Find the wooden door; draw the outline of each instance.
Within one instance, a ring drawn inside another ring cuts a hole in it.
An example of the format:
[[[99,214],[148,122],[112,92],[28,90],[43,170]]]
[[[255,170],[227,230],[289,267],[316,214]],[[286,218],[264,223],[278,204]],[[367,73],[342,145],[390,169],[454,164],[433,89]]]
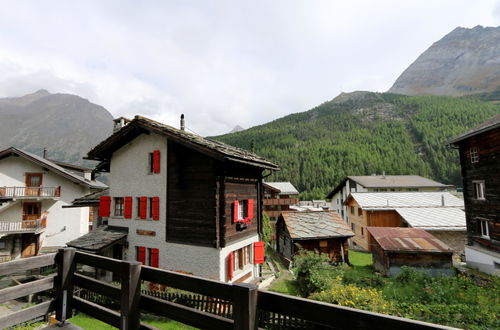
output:
[[[36,226],[36,221],[34,220],[40,219],[41,215],[41,203],[34,203],[30,202],[28,203],[23,203],[23,222],[22,227],[25,228],[35,228]]]
[[[38,241],[39,235],[27,234],[23,234],[22,237],[22,252],[21,256],[22,258],[31,257],[37,255],[38,251]]]
[[[40,194],[40,187],[42,186],[42,182],[43,174],[41,173],[26,173],[26,195],[29,196],[39,196]]]

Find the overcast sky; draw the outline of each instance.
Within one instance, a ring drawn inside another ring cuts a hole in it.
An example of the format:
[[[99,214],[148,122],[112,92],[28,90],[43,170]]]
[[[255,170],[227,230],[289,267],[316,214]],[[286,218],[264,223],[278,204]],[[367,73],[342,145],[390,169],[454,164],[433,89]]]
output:
[[[273,120],[291,113],[305,111],[344,92],[359,90],[386,91],[403,70],[434,42],[457,27],[500,26],[500,0],[444,0],[424,1],[402,0],[257,1],[122,1],[0,1],[3,9],[0,13],[0,97],[22,95],[43,88],[53,93],[69,93],[79,95],[105,107],[115,116],[132,116],[140,114],[177,127],[180,114],[185,113],[187,127],[202,135],[214,135],[228,132],[237,124],[246,128]]]

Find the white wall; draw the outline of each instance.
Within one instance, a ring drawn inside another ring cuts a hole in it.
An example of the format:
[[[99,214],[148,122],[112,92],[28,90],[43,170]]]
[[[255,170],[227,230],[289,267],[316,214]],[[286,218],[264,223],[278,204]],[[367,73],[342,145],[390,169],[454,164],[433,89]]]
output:
[[[469,267],[474,268],[486,273],[491,274],[500,274],[500,254],[492,251],[487,251],[480,247],[474,246],[465,246],[465,250],[466,262]]]

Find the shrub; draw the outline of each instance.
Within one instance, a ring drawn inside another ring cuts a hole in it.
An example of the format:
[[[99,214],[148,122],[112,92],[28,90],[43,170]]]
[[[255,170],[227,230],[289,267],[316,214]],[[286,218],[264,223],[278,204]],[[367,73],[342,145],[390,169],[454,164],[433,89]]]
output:
[[[297,283],[302,296],[306,297],[315,292],[326,290],[330,284],[330,277],[326,276],[325,267],[331,267],[327,265],[329,259],[327,255],[305,250],[301,250],[294,260],[296,269],[296,273]]]
[[[270,243],[272,236],[273,229],[270,223],[270,219],[268,215],[264,212],[263,211],[262,218],[262,240],[267,243]]]

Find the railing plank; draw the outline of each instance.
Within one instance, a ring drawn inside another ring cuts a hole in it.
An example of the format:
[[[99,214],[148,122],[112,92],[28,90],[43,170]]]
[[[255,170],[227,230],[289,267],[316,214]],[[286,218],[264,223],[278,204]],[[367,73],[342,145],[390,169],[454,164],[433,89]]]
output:
[[[0,303],[1,303],[36,293],[51,289],[54,287],[54,280],[55,276],[51,276],[49,277],[27,283],[22,284],[0,290]]]
[[[233,301],[233,294],[232,285],[191,275],[181,274],[174,272],[156,268],[146,266],[142,266],[141,275],[141,279],[152,282],[161,284],[180,289],[226,300]]]
[[[45,255],[16,260],[3,263],[0,263],[0,276],[12,274],[36,268],[38,268],[55,264],[56,253],[53,253]]]
[[[0,317],[0,329],[3,329],[14,326],[23,322],[26,322],[45,315],[54,311],[55,309],[55,301],[48,301],[10,314]]]
[[[96,255],[83,252],[77,251],[75,257],[76,262],[79,263],[97,268],[119,273],[121,269],[121,265],[122,261],[117,259]]]
[[[337,329],[398,329],[402,328],[410,330],[413,329],[455,329],[449,327],[382,314],[320,302],[302,298],[294,297],[277,293],[259,290],[258,295],[258,308],[300,318],[315,323],[333,327]]]
[[[74,286],[76,286],[90,290],[98,293],[102,295],[119,301],[121,298],[121,289],[118,287],[112,285],[89,277],[79,274],[75,273],[73,277],[73,282]]]
[[[120,315],[119,313],[94,303],[90,302],[78,297],[74,296],[73,299],[73,306],[75,309],[95,318],[106,323],[118,328],[120,327]]]
[[[188,325],[204,329],[233,329],[234,323],[232,320],[228,319],[192,308],[157,298],[141,294],[140,307],[145,310],[171,319]]]

